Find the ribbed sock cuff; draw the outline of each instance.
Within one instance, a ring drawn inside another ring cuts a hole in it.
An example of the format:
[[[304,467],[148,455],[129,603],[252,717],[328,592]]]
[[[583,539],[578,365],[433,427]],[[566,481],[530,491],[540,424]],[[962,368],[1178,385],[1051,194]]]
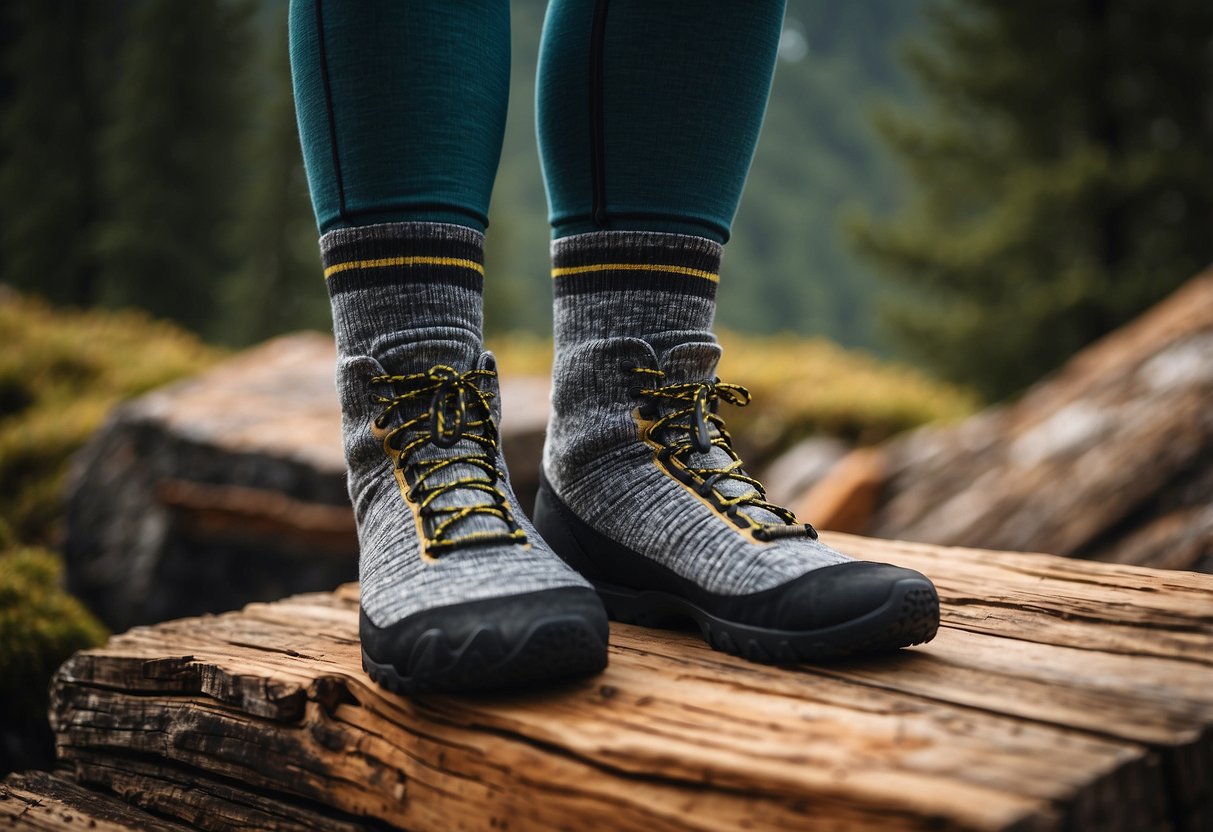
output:
[[[552,271],[557,345],[595,338],[625,336],[649,339],[670,332],[695,332],[709,338],[713,320],[722,246],[714,241],[695,236],[649,232],[609,231],[583,234],[556,240],[552,245]]]
[[[345,355],[381,355],[399,345],[436,338],[457,341],[466,348],[458,350],[460,357],[477,355],[481,346],[483,321],[482,299],[484,275],[483,234],[464,226],[434,223],[388,223],[331,231],[321,238],[320,245],[325,277],[332,305],[335,334],[339,351]]]
[[[481,292],[483,288],[484,265],[483,234],[463,226],[434,223],[389,223],[330,231],[321,238],[320,243],[325,279],[331,296],[353,289],[387,285],[396,286],[418,283],[444,282]]]

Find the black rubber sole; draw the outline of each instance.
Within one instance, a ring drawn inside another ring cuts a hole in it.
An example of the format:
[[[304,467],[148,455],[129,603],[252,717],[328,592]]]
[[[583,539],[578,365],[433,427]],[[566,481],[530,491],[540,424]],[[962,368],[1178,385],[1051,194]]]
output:
[[[363,613],[361,623],[363,668],[376,683],[398,694],[500,690],[531,688],[599,672],[607,665],[608,622],[600,601],[586,588],[570,588],[463,604],[421,613],[387,628],[376,628]]]
[[[938,593],[929,578],[915,571],[887,564],[853,561],[813,570],[786,584],[750,594],[733,596],[711,593],[653,560],[611,540],[588,525],[563,503],[542,474],[534,514],[536,528],[555,551],[594,585],[610,617],[621,622],[668,628],[694,622],[712,648],[763,663],[796,663],[820,661],[844,656],[881,654],[928,641],[937,633],[940,620]]]
[[[856,619],[818,630],[794,631],[759,627],[719,618],[681,597],[658,591],[638,591],[601,584],[595,585],[611,620],[658,628],[677,628],[685,622],[694,622],[709,645],[718,650],[760,663],[781,664],[813,662],[853,655],[875,655],[930,641],[936,635],[939,624],[939,604],[936,590],[928,580],[906,579],[894,585],[885,604]]]

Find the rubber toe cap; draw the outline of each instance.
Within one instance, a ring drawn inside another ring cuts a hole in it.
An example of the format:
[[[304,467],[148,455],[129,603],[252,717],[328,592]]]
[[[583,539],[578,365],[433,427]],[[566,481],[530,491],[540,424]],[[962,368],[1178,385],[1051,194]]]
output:
[[[914,570],[883,563],[854,561],[817,569],[793,581],[781,595],[776,614],[776,627],[790,630],[817,630],[853,621],[878,610],[892,597],[894,588],[907,583],[935,590],[928,577]]]
[[[365,656],[378,665],[393,668],[405,690],[465,690],[489,687],[509,687],[561,676],[591,672],[605,665],[609,624],[603,605],[592,588],[564,587],[516,595],[478,600],[421,611],[389,626],[377,627],[363,611],[360,615],[360,635]]]

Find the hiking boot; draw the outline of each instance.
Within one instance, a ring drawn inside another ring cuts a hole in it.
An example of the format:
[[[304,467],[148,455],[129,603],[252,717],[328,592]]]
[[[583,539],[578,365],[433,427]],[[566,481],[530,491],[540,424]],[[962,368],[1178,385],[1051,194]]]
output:
[[[364,669],[381,685],[400,693],[524,687],[596,672],[605,667],[608,626],[602,605],[587,582],[555,556],[516,506],[499,446],[499,400],[494,358],[486,351],[468,368],[429,363],[435,355],[458,355],[459,345],[430,342],[394,349],[386,366],[406,369],[393,373],[368,355],[340,359],[338,373],[349,484],[359,532],[361,593],[360,631]]]
[[[824,545],[811,525],[799,523],[790,511],[767,501],[761,484],[746,473],[718,410],[719,404],[746,405],[748,391],[715,378],[720,346],[705,340],[677,344],[658,355],[649,340],[629,337],[586,337],[557,349],[552,408],[535,516],[536,527],[557,553],[593,583],[613,620],[665,628],[692,619],[712,647],[756,661],[790,663],[885,652],[931,640],[939,625],[939,601],[932,582],[916,571],[887,564],[856,561]]]

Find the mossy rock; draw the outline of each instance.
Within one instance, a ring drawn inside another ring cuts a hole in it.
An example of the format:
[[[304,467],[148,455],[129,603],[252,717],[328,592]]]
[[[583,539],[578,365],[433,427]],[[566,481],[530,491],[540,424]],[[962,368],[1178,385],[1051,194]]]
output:
[[[24,720],[43,720],[47,705],[47,682],[57,668],[76,651],[101,644],[106,638],[106,630],[81,604],[62,590],[62,568],[59,558],[49,551],[18,547],[0,555],[0,713],[5,714],[4,722],[19,724]]]
[[[0,287],[0,331],[5,332],[5,348],[0,354],[0,481],[6,485],[0,497],[0,518],[8,523],[17,539],[27,544],[46,545],[53,543],[61,516],[62,483],[69,457],[83,445],[115,403],[196,372],[214,363],[223,354],[181,329],[138,312],[59,309]]]

